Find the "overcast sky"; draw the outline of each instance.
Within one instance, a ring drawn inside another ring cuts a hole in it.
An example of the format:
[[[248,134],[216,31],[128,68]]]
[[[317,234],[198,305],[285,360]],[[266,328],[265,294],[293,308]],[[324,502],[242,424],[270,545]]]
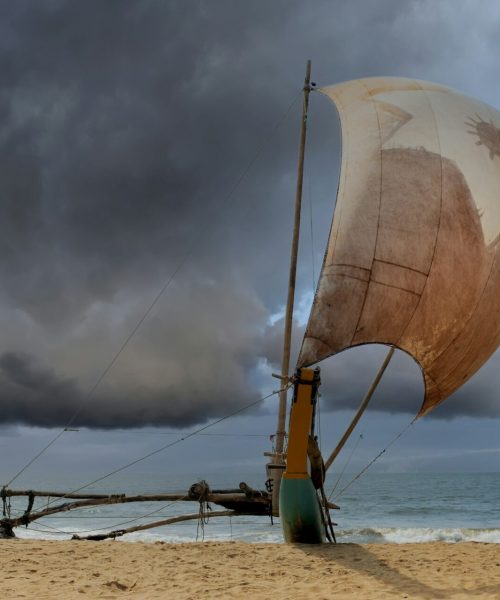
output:
[[[288,269],[302,86],[306,59],[312,59],[314,79],[320,86],[363,76],[392,75],[419,78],[449,85],[499,107],[498,73],[500,6],[495,0],[480,2],[462,0],[240,1],[19,1],[0,5],[0,389],[1,444],[16,455],[0,467],[6,478],[81,407],[75,425],[123,431],[143,427],[190,428],[225,415],[277,387],[269,376],[279,358]],[[312,94],[297,301],[296,347],[319,271],[336,194],[340,145],[337,116],[326,98]],[[498,470],[498,451],[494,451],[500,423],[498,355],[454,397],[418,425],[423,436],[422,453],[485,451],[474,463],[459,457],[453,466]],[[370,348],[346,352],[324,364],[323,407],[334,424],[337,407],[345,421],[361,398],[385,352]],[[409,421],[422,402],[423,386],[417,366],[407,357],[399,356],[371,410],[381,445]],[[271,400],[238,423],[241,432],[272,433],[276,400]],[[164,285],[169,285],[89,400],[89,393]],[[102,453],[95,433],[87,432],[86,454],[91,462]],[[116,459],[141,451],[131,441],[130,432]],[[115,450],[115,432],[106,436],[109,457]],[[415,466],[413,447],[401,469]],[[229,442],[212,456],[232,452]],[[153,435],[148,448],[159,444]]]

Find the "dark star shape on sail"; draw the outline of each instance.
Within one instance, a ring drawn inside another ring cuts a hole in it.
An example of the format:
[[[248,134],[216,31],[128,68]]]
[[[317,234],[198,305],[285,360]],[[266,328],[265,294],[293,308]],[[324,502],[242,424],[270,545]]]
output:
[[[475,144],[479,146],[484,145],[489,151],[489,158],[493,160],[495,155],[500,156],[500,129],[496,127],[491,120],[489,122],[485,121],[476,114],[475,117],[468,117],[469,121],[465,121],[466,126],[474,128],[472,130],[468,130],[468,133],[478,136],[478,140]]]

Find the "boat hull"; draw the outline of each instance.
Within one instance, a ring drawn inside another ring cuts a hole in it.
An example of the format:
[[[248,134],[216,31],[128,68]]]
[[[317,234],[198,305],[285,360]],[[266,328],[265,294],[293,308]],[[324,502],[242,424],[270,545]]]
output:
[[[316,491],[310,478],[289,478],[285,476],[281,482],[279,503],[280,511],[280,517],[285,541],[291,543],[317,544],[325,542],[325,535],[320,506],[317,498]]]

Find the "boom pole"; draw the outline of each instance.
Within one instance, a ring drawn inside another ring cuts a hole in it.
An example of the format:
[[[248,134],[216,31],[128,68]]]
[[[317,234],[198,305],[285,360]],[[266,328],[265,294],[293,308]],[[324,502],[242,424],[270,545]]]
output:
[[[353,419],[334,450],[326,461],[324,467],[326,472],[334,461],[342,449],[349,438],[360,419],[367,407],[395,351],[395,347],[391,347],[369,388],[358,409]]]

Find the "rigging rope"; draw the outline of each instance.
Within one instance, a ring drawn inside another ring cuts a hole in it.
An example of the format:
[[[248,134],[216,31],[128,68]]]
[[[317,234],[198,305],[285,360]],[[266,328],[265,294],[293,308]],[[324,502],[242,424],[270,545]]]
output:
[[[37,527],[30,526],[30,530],[47,535],[53,535],[66,534],[69,532],[64,531],[43,523],[37,522]],[[50,530],[51,531],[47,531],[42,529],[38,529],[38,526],[40,526]]]
[[[163,505],[159,508],[139,516],[131,518],[125,521],[112,525],[113,528],[117,528],[122,526],[151,516],[158,513],[163,510],[173,505],[179,501],[187,500],[188,496],[187,495],[179,500],[170,502],[167,504]],[[90,533],[100,531],[108,531],[110,527],[93,528],[93,529],[73,531],[62,531],[48,525],[43,525],[45,524],[37,520],[37,524],[46,526],[61,532],[62,533],[71,534]],[[118,518],[125,518],[124,514],[123,516],[111,517],[110,516],[102,517],[107,519]],[[43,517],[43,519],[49,518],[51,517]],[[77,518],[82,518],[80,517],[74,517]]]
[[[413,425],[416,421],[418,417],[414,417],[411,422],[390,441],[388,445],[377,454],[356,476],[336,495],[334,499],[338,498],[357,480],[380,458],[383,454],[405,434]]]
[[[138,435],[174,435],[178,436],[185,433],[190,433],[188,432],[170,431],[166,432],[158,431],[148,431],[127,430],[123,431],[105,431],[106,434],[112,433],[113,434],[118,433]],[[238,438],[247,437],[252,437],[269,438],[269,434],[238,433],[200,433],[199,436],[222,437],[234,437]]]
[[[55,443],[59,440],[62,436],[71,426],[84,408],[92,398],[96,390],[115,364],[120,356],[170,285],[192,255],[203,239],[202,234],[207,228],[203,225],[197,235],[193,236],[193,240],[184,255],[158,292],[144,313],[138,321],[101,374],[64,427],[9,480],[4,487],[8,487]],[[216,218],[228,204],[258,159],[273,137],[276,131],[286,119],[302,93],[301,88],[286,110],[276,122],[267,135],[258,147],[255,153],[214,212]]]
[[[308,173],[308,192],[309,202],[310,224],[311,252],[312,276],[312,288],[313,298],[315,293],[316,287],[315,262],[315,248],[314,239],[313,216],[313,206],[311,188],[311,177]]]
[[[321,445],[322,436],[321,419],[321,405],[320,398],[321,400],[321,395],[318,391],[317,398],[317,411],[318,433],[318,445],[321,453],[322,446],[321,448]]]
[[[188,434],[158,448],[124,465],[69,492],[66,494],[75,494],[90,486],[100,482],[120,472],[176,445],[190,438],[200,434],[202,432],[226,420],[251,408],[273,396],[280,393],[283,390],[276,390],[214,421]],[[66,497],[62,496],[47,503],[47,506]]]
[[[339,484],[346,469],[360,442],[363,438],[363,434],[360,434],[354,446],[351,451],[351,452],[342,469],[333,488],[328,497],[328,500],[330,500],[332,496]]]

